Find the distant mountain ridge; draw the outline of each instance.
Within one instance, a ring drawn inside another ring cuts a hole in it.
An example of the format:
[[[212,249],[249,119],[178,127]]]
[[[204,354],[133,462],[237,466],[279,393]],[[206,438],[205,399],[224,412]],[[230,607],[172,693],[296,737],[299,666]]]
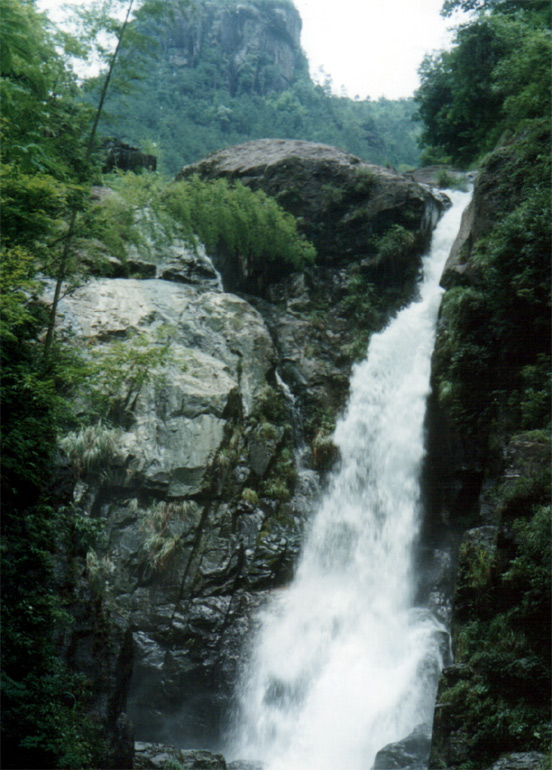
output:
[[[160,155],[160,169],[172,174],[183,166],[219,149],[259,138],[299,139],[330,144],[379,165],[416,166],[420,154],[417,143],[418,127],[414,121],[415,107],[412,100],[359,101],[332,95],[330,80],[323,86],[315,85],[309,75],[308,62],[300,43],[302,21],[297,9],[289,0],[196,0],[191,4],[172,0],[160,16],[136,20],[136,29],[151,43],[141,73],[130,94],[113,87],[108,104],[109,119],[104,124],[104,133],[141,147],[144,151]],[[128,56],[130,62],[134,54],[130,49]]]

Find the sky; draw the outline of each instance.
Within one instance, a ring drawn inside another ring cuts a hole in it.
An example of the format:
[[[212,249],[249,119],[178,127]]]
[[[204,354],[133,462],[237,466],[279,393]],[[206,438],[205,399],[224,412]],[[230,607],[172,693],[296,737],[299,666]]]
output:
[[[354,97],[377,99],[381,96],[394,99],[411,96],[419,85],[417,71],[425,54],[445,47],[450,43],[451,33],[446,31],[452,22],[439,16],[443,0],[293,0],[303,20],[301,43],[308,58],[313,79],[322,84],[329,75],[335,93]],[[39,0],[39,7],[50,11],[56,21],[61,20],[60,10],[66,0]]]
[[[419,84],[417,70],[425,54],[450,45],[451,35],[447,30],[452,22],[439,16],[443,0],[293,0],[303,20],[302,45],[308,57],[313,78],[320,80],[318,73],[320,67],[331,77],[334,90],[338,93],[343,86],[348,96],[377,99],[382,96],[392,99],[411,96]]]

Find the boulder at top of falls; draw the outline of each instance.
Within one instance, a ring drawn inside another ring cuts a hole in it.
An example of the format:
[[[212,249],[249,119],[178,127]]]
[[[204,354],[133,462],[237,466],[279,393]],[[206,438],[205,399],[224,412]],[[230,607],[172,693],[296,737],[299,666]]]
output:
[[[373,165],[351,154],[329,146],[305,141],[281,139],[261,139],[221,150],[194,164],[184,167],[176,178],[180,179],[198,175],[204,179],[226,178],[240,181],[254,190],[262,190],[277,200],[282,207],[297,217],[301,231],[317,247],[319,263],[343,264],[353,259],[373,260],[376,256],[376,239],[392,225],[400,225],[414,234],[420,243],[427,240],[442,208],[442,202],[423,186],[391,169]],[[218,264],[228,287],[228,277],[235,287],[239,282],[227,265]]]

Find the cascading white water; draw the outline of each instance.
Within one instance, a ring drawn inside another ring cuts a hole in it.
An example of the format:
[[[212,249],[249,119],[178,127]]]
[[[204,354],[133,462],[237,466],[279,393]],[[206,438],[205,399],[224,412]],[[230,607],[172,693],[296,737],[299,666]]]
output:
[[[259,618],[259,630],[249,663],[238,689],[239,713],[229,753],[238,758],[263,761],[270,770],[370,770],[378,749],[409,734],[417,725],[431,720],[437,676],[442,664],[439,641],[442,627],[429,611],[413,608],[412,550],[419,527],[419,475],[424,452],[423,427],[440,294],[439,279],[469,194],[452,192],[453,204],[436,227],[429,255],[425,257],[419,299],[398,314],[383,332],[372,337],[366,360],[353,369],[349,406],[336,428],[334,439],[342,458],[311,525],[293,585],[274,596]]]

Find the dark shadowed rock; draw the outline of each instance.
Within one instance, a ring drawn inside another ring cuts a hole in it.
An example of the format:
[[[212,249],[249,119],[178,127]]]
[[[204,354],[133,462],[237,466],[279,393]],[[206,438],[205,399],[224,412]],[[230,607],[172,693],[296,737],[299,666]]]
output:
[[[429,725],[419,725],[410,735],[400,741],[387,745],[377,753],[372,770],[425,770],[431,747],[431,729]]]
[[[545,754],[538,752],[513,752],[503,756],[487,770],[546,770],[549,766],[549,759]]]
[[[115,138],[107,139],[103,142],[103,147],[105,154],[104,166],[102,170],[103,173],[108,173],[116,169],[136,172],[145,169],[152,171],[156,171],[157,167],[157,157],[153,155],[141,152],[139,148],[133,147]]]

